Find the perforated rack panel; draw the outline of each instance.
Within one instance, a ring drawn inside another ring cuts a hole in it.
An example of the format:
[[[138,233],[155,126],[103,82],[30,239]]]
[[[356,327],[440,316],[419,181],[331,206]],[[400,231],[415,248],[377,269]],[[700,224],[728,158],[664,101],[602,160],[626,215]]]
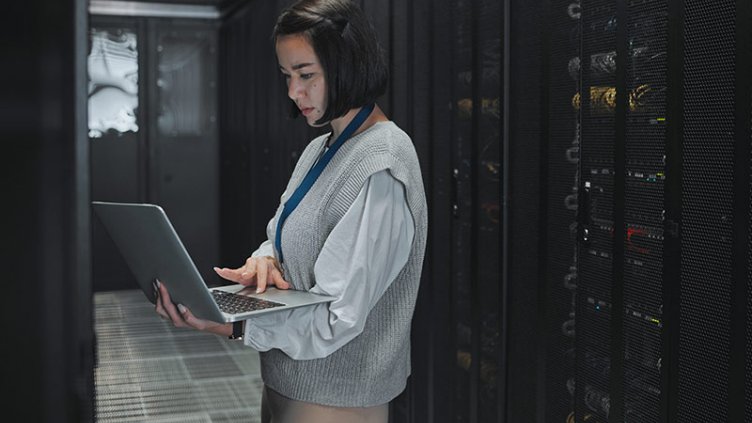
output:
[[[667,1],[629,2],[627,28],[628,56],[626,62],[626,88],[629,95],[626,113],[625,156],[626,163],[624,225],[625,229],[623,290],[624,364],[623,390],[624,394],[624,422],[659,422],[662,315],[663,251],[663,221],[665,168],[667,63],[668,31]]]
[[[577,299],[577,313],[575,415],[579,421],[588,416],[597,416],[599,421],[607,421],[609,412],[610,367],[612,333],[610,328],[611,314],[610,306],[613,277],[613,186],[614,182],[615,92],[616,77],[613,66],[593,66],[591,57],[602,57],[616,51],[616,2],[612,0],[582,2],[582,44],[581,59],[582,85],[579,98],[581,112],[580,187],[586,191],[586,199],[579,210],[582,227],[581,242],[579,248],[579,273]]]
[[[731,265],[734,132],[735,2],[728,0],[713,1],[687,0],[685,6],[683,175],[682,198],[681,318],[680,316],[678,411],[678,422],[727,421],[730,341]]]
[[[570,389],[574,388],[575,376],[575,300],[577,281],[576,220],[579,181],[578,165],[580,143],[579,112],[572,106],[572,98],[579,90],[580,19],[579,8],[569,0],[552,1],[550,13],[550,51],[548,75],[548,122],[550,130],[548,142],[548,161],[547,234],[548,238],[547,261],[548,316],[547,331],[549,346],[546,358],[546,390],[547,406],[545,412],[545,422],[564,422],[574,409],[574,397]]]

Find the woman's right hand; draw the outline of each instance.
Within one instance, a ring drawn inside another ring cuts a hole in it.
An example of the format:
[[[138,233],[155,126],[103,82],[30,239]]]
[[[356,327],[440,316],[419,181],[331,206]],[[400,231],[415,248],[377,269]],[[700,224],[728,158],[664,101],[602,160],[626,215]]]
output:
[[[165,285],[156,280],[153,285],[156,298],[156,305],[155,310],[163,319],[168,320],[177,328],[192,328],[201,331],[208,332],[224,336],[229,336],[232,332],[232,324],[228,323],[219,323],[198,318],[193,315],[188,308],[180,304],[174,304]]]
[[[215,272],[223,278],[240,284],[246,286],[256,286],[256,292],[261,293],[265,291],[267,286],[274,286],[279,289],[290,289],[290,283],[284,280],[280,267],[276,259],[270,256],[263,256],[261,257],[249,257],[246,261],[244,265],[236,269],[214,267]]]

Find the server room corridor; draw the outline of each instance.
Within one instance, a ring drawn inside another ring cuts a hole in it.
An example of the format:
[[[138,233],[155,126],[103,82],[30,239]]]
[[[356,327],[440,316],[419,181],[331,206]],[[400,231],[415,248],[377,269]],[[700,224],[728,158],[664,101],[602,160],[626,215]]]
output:
[[[427,206],[426,251],[410,329],[410,373],[404,390],[388,403],[389,423],[752,423],[752,3],[748,0],[349,0],[362,7],[379,39],[389,72],[386,92],[376,100],[383,113],[410,137],[419,162]],[[227,284],[212,267],[237,267],[268,238],[266,228],[308,143],[328,129],[310,127],[303,118],[289,119],[289,93],[271,37],[277,15],[295,0],[32,0],[8,2],[3,12],[3,88],[0,92],[0,169],[4,211],[0,224],[3,341],[0,365],[0,421],[66,423],[95,422],[205,423],[260,422],[262,382],[260,354],[239,341],[175,327],[158,316],[94,210],[91,202],[151,203],[163,207],[207,287]]]

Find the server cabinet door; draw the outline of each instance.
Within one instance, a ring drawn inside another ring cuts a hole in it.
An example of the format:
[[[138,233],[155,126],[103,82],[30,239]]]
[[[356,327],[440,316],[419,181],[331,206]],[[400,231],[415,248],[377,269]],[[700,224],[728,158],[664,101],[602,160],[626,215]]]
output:
[[[144,94],[141,89],[143,77],[143,57],[139,54],[145,41],[137,21],[94,17],[89,29],[88,80],[88,121],[91,161],[91,199],[101,201],[135,202],[144,201],[143,183],[145,127],[142,116]],[[125,262],[98,219],[92,218],[92,255],[93,285],[95,291],[120,289],[136,286]]]
[[[115,18],[93,17],[91,28],[89,124],[92,156],[92,200],[155,203],[164,208],[202,275],[210,283],[218,281],[211,268],[218,261],[218,147],[216,83],[217,67],[217,24],[209,21],[144,18]],[[93,282],[95,291],[115,290],[136,288],[135,282],[120,254],[98,220],[93,218]]]
[[[153,73],[149,86],[152,101],[149,116],[150,152],[153,158],[150,179],[150,197],[165,209],[199,271],[209,284],[218,280],[211,267],[218,265],[218,214],[219,202],[217,104],[217,30],[211,24],[154,21],[149,24],[154,47],[150,50],[153,66],[149,70]]]

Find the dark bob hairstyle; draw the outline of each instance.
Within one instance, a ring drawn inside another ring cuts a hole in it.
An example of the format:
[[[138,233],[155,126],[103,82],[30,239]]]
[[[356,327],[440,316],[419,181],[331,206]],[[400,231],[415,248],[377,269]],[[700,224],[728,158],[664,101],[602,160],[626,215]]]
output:
[[[388,71],[383,52],[378,42],[376,32],[359,7],[349,0],[299,0],[281,13],[274,28],[272,38],[276,42],[277,38],[284,35],[299,34],[307,37],[322,66],[327,86],[327,108],[323,115],[315,124],[324,124],[332,120],[343,116],[351,109],[375,102],[378,97],[385,93],[388,79]],[[290,117],[297,117],[300,109],[293,103]]]

